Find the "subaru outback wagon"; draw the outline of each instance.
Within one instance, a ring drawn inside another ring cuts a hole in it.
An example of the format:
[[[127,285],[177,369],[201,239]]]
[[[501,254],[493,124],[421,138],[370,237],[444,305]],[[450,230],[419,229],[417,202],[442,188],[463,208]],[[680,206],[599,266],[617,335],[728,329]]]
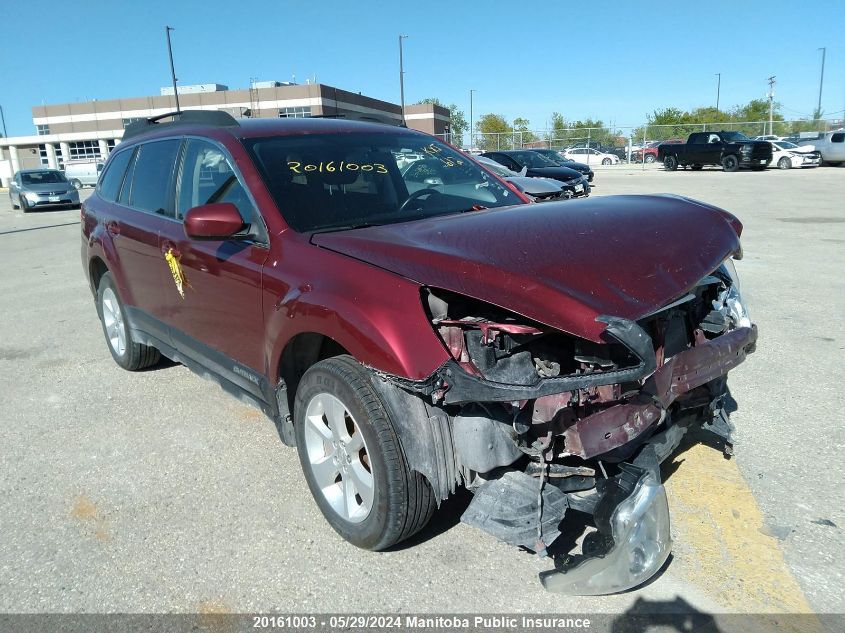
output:
[[[582,595],[618,591],[642,583],[660,568],[671,551],[668,504],[658,469],[689,429],[702,426],[729,441],[726,374],[754,350],[757,334],[744,305],[732,259],[741,257],[740,222],[724,210],[677,196],[628,196],[532,204],[468,156],[426,134],[399,127],[336,119],[236,120],[220,112],[184,112],[134,123],[110,157],[94,194],[83,204],[82,257],[109,350],[117,364],[130,371],[154,365],[163,354],[260,407],[274,421],[284,444],[295,445],[312,495],[326,519],[341,536],[361,548],[384,550],[423,528],[441,502],[463,485],[474,494],[461,520],[507,542],[545,555],[569,513],[589,513],[598,529],[576,566],[542,574],[544,587]]]

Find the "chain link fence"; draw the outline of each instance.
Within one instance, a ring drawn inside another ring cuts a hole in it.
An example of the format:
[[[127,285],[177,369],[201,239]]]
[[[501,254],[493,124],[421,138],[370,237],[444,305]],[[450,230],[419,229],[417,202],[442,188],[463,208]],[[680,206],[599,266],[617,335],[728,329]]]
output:
[[[750,138],[772,135],[792,141],[814,140],[826,132],[844,127],[845,121],[831,119],[805,120],[782,121],[710,122],[676,124],[579,128],[560,128],[552,130],[515,130],[498,133],[466,133],[462,136],[464,148],[474,153],[520,149],[553,149],[559,151],[569,150],[567,155],[580,162],[599,165],[615,164],[619,163],[649,165],[657,162],[657,151],[655,145],[660,142],[685,142],[690,133],[706,131],[731,131],[744,133]],[[448,142],[454,142],[450,134],[439,135]],[[580,149],[596,150],[591,152],[575,151]]]

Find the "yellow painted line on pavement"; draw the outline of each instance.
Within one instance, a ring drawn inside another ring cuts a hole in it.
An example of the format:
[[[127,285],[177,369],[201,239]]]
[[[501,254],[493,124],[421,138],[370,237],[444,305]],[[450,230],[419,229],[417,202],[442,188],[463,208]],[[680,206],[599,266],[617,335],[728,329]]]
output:
[[[735,458],[727,461],[719,450],[701,444],[697,444],[675,455],[672,464],[666,464],[670,473],[665,482],[669,498],[676,553],[681,560],[682,574],[729,611],[740,613],[812,613],[812,609],[785,561],[777,539],[764,534],[765,525],[762,513],[749,487],[739,470]],[[803,631],[807,631],[807,622],[803,621]]]

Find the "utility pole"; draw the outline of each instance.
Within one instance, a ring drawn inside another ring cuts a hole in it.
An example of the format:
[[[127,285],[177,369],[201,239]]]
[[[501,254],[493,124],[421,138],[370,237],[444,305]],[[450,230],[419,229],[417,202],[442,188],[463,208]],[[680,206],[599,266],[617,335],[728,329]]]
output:
[[[407,39],[409,36],[399,34],[399,50],[400,72],[400,90],[401,110],[402,122],[403,126],[406,125],[405,118],[405,109],[404,86],[404,76],[403,53],[403,39]]]
[[[3,137],[7,137],[7,134],[5,120],[2,105],[0,105],[0,121],[2,121],[3,135]]]
[[[177,81],[173,59],[171,43],[170,32],[174,30],[172,27],[166,26],[166,35],[172,80],[177,113],[181,112],[178,95]]]
[[[474,148],[473,147],[473,136],[474,132],[473,123],[473,95],[476,90],[474,89],[470,89],[470,145],[470,149]]]
[[[717,91],[716,108],[717,112],[719,112],[720,100],[720,89],[721,77],[721,73],[716,73],[717,78]]]
[[[824,71],[826,52],[826,47],[821,47],[823,48],[817,49],[822,51],[822,58],[820,80],[818,102],[815,117],[817,119],[821,118],[821,114],[822,92],[824,76]]]
[[[768,97],[769,101],[769,134],[773,136],[773,108],[774,86],[776,82],[776,77],[771,75],[768,79],[769,87]]]

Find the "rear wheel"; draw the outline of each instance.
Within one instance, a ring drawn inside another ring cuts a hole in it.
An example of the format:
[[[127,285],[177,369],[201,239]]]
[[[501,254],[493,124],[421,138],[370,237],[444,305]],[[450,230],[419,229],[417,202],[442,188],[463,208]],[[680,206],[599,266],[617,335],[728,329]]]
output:
[[[101,277],[97,291],[97,307],[108,347],[116,363],[123,368],[130,371],[136,371],[156,364],[160,359],[160,353],[156,348],[138,343],[134,339],[125,317],[125,309],[117,293],[111,274],[107,272]]]
[[[732,155],[728,155],[722,158],[721,163],[725,172],[736,172],[739,168],[739,162],[736,156]]]
[[[612,163],[612,159],[608,158],[604,158],[602,161],[602,165],[611,165]]]
[[[75,189],[79,190],[81,189],[83,185],[79,179],[71,179],[70,183]]]
[[[677,169],[678,165],[678,161],[675,156],[669,155],[664,158],[664,166],[666,170],[673,171]]]
[[[332,528],[353,545],[370,550],[383,550],[409,537],[427,524],[435,510],[435,500],[429,484],[421,474],[409,469],[388,413],[373,388],[367,371],[350,356],[339,356],[318,362],[306,372],[298,385],[295,403],[295,434],[300,461],[307,482],[317,505]]]

